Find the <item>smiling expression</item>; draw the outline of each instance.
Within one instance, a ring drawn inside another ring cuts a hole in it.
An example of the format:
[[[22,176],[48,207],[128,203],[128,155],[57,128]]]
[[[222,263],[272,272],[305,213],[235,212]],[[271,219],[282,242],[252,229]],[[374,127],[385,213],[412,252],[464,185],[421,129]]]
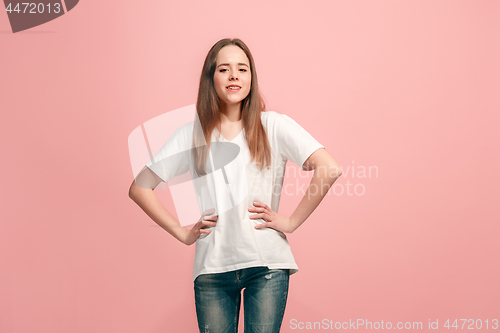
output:
[[[226,106],[238,104],[247,97],[250,91],[251,83],[251,72],[249,59],[241,48],[235,45],[227,45],[220,50],[216,58],[216,67],[214,75],[214,85],[221,104]]]

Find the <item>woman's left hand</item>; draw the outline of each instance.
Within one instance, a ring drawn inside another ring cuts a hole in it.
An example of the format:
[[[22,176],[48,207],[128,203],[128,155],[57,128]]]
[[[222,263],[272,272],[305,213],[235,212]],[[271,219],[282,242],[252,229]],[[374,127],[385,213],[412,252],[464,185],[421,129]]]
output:
[[[258,213],[250,215],[250,219],[255,219],[259,218],[263,219],[268,222],[262,223],[256,226],[255,225],[255,229],[266,228],[271,228],[284,233],[291,233],[295,230],[290,222],[290,218],[282,216],[273,211],[272,209],[263,203],[256,201],[253,203],[255,207],[249,207],[248,211]]]

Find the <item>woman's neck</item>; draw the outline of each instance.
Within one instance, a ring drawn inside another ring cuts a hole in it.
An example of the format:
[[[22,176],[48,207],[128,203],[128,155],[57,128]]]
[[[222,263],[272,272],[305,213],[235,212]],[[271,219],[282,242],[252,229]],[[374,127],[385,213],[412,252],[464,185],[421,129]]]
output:
[[[221,123],[224,124],[233,124],[237,123],[241,121],[241,103],[237,103],[239,104],[229,105],[221,105],[220,109],[221,115]]]

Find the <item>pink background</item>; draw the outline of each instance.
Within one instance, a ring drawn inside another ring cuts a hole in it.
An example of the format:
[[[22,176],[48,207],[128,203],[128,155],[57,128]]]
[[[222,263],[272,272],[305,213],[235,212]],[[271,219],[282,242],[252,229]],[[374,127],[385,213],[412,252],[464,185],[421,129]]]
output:
[[[289,321],[312,322],[326,319],[341,322],[360,319],[376,322],[423,322],[439,320],[440,330],[447,319],[489,320],[500,319],[499,220],[499,176],[498,133],[500,102],[500,2],[495,0],[343,1],[116,1],[83,0],[69,13],[47,24],[12,35],[5,11],[0,13],[0,88],[2,175],[0,239],[0,332],[106,332],[197,332],[191,273],[195,246],[186,247],[155,224],[128,197],[128,189],[133,177],[126,140],[132,130],[149,119],[195,102],[201,65],[209,48],[222,37],[239,37],[247,43],[253,53],[268,109],[289,115],[316,137],[344,168],[376,166],[379,173],[364,177],[347,172],[336,184],[346,187],[349,182],[364,188],[364,195],[329,194],[306,222],[289,239],[300,271],[291,277],[289,298],[281,332],[294,332]],[[290,214],[301,198],[297,196],[283,196],[280,213]],[[168,194],[163,190],[162,198],[171,209]]]

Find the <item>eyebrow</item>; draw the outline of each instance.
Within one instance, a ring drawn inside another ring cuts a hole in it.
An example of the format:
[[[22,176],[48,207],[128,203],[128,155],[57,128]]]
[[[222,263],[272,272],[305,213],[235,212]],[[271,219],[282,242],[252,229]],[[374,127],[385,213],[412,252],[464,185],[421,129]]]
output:
[[[229,66],[229,63],[221,63],[223,64],[219,64],[217,67],[217,68],[221,66]],[[238,63],[239,66],[245,66],[249,67],[247,64],[243,63]]]

